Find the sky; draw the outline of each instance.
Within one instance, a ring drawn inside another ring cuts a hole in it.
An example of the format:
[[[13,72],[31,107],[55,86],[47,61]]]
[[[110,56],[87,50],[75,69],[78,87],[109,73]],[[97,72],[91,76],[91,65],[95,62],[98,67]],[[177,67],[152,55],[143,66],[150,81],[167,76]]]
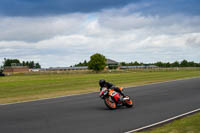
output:
[[[200,63],[200,0],[111,0],[26,0],[0,0],[0,66],[5,58],[14,59],[18,59],[22,61],[32,61],[39,62],[43,68],[52,67],[64,67],[76,64],[85,60],[89,61],[91,55],[98,53],[102,54],[108,58],[121,62],[123,61],[128,62],[135,61],[147,63],[153,63],[159,61],[168,62],[181,61],[184,59]]]

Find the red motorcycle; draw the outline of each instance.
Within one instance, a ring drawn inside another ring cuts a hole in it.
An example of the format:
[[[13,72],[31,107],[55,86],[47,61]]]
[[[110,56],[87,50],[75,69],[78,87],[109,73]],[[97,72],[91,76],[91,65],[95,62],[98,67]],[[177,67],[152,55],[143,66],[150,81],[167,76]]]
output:
[[[131,98],[129,96],[125,96],[123,99],[123,95],[122,97],[118,92],[114,91],[114,89],[112,89],[102,88],[102,89],[99,96],[103,99],[105,104],[108,108],[112,110],[118,108],[116,107],[125,106],[129,108],[133,106],[133,102]],[[120,88],[121,92],[123,88]]]

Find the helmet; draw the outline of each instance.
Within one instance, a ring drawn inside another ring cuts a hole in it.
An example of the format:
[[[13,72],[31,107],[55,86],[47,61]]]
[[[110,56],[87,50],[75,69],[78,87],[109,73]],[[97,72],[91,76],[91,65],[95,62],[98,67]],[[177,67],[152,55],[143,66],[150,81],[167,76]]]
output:
[[[106,82],[104,79],[100,79],[102,80],[99,80],[99,84],[102,88]]]

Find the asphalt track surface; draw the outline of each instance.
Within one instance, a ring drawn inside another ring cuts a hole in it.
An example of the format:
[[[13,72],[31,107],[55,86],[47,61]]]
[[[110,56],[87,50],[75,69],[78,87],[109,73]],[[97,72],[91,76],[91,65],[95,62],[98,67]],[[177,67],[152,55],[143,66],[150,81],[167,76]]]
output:
[[[58,98],[45,100],[14,104],[0,106],[0,132],[3,133],[103,133],[120,133],[132,130],[138,128],[164,120],[190,111],[200,108],[200,78],[192,78],[194,79],[180,80],[134,87],[126,88],[124,92],[135,99],[135,108],[122,108],[115,110],[110,110],[104,105],[103,100],[99,99],[98,93],[93,93],[81,95]]]

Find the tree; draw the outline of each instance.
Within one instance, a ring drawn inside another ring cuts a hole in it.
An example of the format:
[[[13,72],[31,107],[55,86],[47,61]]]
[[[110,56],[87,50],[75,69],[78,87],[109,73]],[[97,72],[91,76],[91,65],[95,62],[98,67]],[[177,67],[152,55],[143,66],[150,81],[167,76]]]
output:
[[[3,71],[3,66],[0,66],[0,73],[4,72]]]
[[[14,65],[19,66],[26,66],[30,68],[41,68],[40,64],[38,63],[34,63],[34,61],[25,61],[27,62],[23,61],[22,60],[22,64],[18,59],[8,59],[4,58],[3,67],[12,66],[16,66]]]
[[[29,68],[34,68],[34,61],[30,61],[29,66]]]
[[[188,62],[188,66],[191,67],[196,67],[196,63],[195,65],[194,61],[190,61],[192,62]]]
[[[88,63],[85,59],[83,65],[84,66],[88,66]]]
[[[166,67],[170,67],[171,65],[168,61],[165,65]]]
[[[133,66],[139,66],[140,65],[136,60],[133,64]]]
[[[125,66],[128,65],[124,62],[121,62],[120,64],[121,66]]]
[[[134,62],[127,63],[125,62],[121,62],[120,65],[123,66],[138,66],[143,65],[143,63],[139,63],[136,61]]]
[[[26,64],[24,60],[22,63],[22,66],[26,66]]]
[[[29,62],[27,60],[25,63],[25,66],[29,66]]]
[[[0,76],[5,76],[5,74],[3,72],[3,66],[0,66]]]
[[[163,67],[165,65],[160,61],[154,64],[159,67]]]
[[[178,61],[176,61],[171,64],[173,68],[174,67],[179,67],[179,65],[180,65]]]
[[[36,63],[35,66],[35,68],[41,68],[40,64],[38,63]]]
[[[83,63],[81,62],[78,63],[80,64],[76,64],[73,66],[77,67],[84,66],[88,66],[88,63],[85,59]]]
[[[181,67],[187,67],[188,65],[188,61],[187,60],[183,60],[180,64]]]
[[[4,58],[3,66],[5,67],[10,66],[14,65],[12,64],[19,65],[21,64],[19,60],[17,59],[8,59]]]
[[[102,55],[98,53],[95,54],[90,57],[90,61],[88,63],[88,68],[93,70],[97,72],[101,71],[105,68],[106,64],[106,60],[105,56]]]

